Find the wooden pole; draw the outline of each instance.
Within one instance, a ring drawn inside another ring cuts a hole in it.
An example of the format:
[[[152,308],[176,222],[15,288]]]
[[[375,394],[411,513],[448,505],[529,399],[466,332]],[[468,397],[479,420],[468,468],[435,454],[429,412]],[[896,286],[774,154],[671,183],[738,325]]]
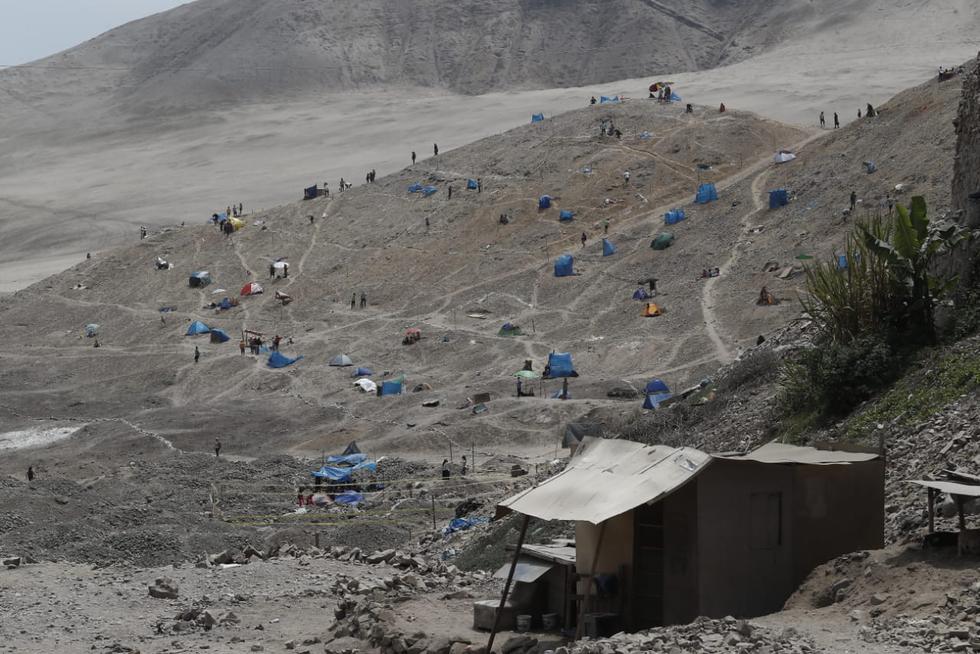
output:
[[[584,627],[584,621],[589,609],[591,608],[592,588],[594,582],[600,553],[604,538],[607,523],[603,522],[600,527],[600,531],[590,570],[586,577],[586,588],[577,626],[575,639],[580,640]]]
[[[434,494],[431,498],[431,503],[432,523],[433,529],[435,532],[436,528],[436,518],[435,507]]]
[[[965,514],[964,509],[964,497],[958,495],[954,497],[957,507],[959,528],[962,532],[966,530]]]
[[[928,506],[928,533],[934,533],[935,529],[935,490],[931,488],[927,488]]]
[[[492,648],[500,623],[503,612],[516,569],[517,564],[521,551],[529,522],[530,516],[524,515],[520,533],[514,555],[502,595],[501,600],[495,615],[494,623],[486,648],[487,654],[492,654]]]

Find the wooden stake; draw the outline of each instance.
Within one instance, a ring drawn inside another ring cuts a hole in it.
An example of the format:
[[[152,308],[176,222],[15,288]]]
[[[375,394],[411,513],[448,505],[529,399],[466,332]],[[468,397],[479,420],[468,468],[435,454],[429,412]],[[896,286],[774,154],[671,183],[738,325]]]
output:
[[[530,516],[524,515],[521,529],[517,545],[515,549],[514,555],[505,585],[501,598],[500,604],[495,615],[494,624],[487,645],[486,650],[487,654],[492,654],[492,648],[500,623],[502,615],[517,566],[518,559],[520,555],[529,522]]]
[[[935,490],[931,488],[927,488],[928,508],[928,533],[934,533],[935,529]]]
[[[431,503],[432,523],[433,529],[435,532],[436,528],[436,518],[435,507],[434,494],[431,498]]]

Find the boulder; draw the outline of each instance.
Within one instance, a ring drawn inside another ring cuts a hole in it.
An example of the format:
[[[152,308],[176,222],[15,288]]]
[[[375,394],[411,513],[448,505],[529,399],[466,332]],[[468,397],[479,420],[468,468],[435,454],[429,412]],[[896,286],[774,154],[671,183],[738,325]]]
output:
[[[149,595],[152,597],[162,599],[177,599],[179,592],[178,585],[171,579],[166,577],[156,578],[153,584],[148,587]]]
[[[6,567],[11,569],[19,567],[22,563],[22,557],[10,557],[2,560],[2,564]]]

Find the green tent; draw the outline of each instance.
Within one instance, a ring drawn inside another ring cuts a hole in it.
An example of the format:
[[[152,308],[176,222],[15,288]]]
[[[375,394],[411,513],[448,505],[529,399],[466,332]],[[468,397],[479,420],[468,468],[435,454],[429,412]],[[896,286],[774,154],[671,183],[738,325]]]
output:
[[[664,250],[672,244],[674,240],[674,234],[667,232],[665,232],[658,235],[651,243],[651,247],[655,250]]]
[[[523,333],[520,327],[511,323],[505,323],[498,332],[498,336],[522,336]]]
[[[520,370],[513,376],[523,379],[527,380],[531,380],[540,378],[540,375],[536,372],[528,370]]]

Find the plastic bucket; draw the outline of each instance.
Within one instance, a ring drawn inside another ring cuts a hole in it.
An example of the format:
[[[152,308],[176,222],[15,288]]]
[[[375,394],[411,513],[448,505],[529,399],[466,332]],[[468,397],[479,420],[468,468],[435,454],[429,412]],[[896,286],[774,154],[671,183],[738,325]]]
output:
[[[530,631],[532,619],[532,615],[527,614],[516,615],[516,631],[520,633],[525,633]]]
[[[542,626],[545,631],[553,631],[557,630],[558,626],[558,613],[547,613],[542,615]]]

